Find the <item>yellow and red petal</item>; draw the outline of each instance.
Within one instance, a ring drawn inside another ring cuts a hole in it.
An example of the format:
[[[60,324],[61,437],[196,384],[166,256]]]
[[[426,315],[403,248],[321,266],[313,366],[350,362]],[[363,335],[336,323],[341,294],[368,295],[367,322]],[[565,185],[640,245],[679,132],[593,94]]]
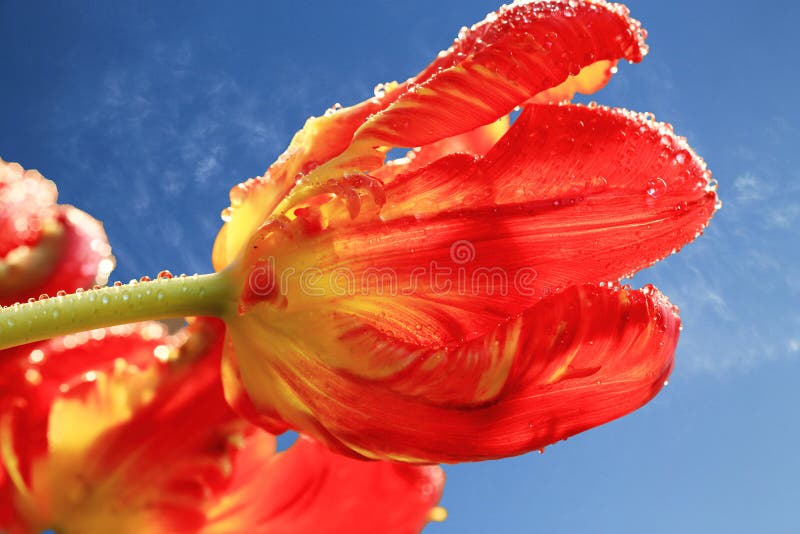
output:
[[[108,367],[63,380],[45,412],[45,428],[35,427],[35,432],[44,434],[45,446],[31,452],[31,444],[39,440],[29,432],[18,435],[23,429],[4,413],[2,458],[12,476],[16,492],[14,502],[26,530],[58,527],[83,532],[192,531],[203,526],[208,499],[225,488],[233,448],[230,441],[244,429],[224,400],[219,375],[223,326],[219,321],[201,320],[191,325],[189,334],[170,341],[152,348],[152,340],[143,338],[114,352],[116,337],[106,330],[88,358],[101,362],[114,361]],[[44,368],[41,383],[58,380],[59,368],[48,374]],[[16,420],[36,415],[20,405]],[[30,474],[26,477],[20,468],[27,453]],[[135,365],[141,353],[146,353],[145,362]],[[70,354],[59,354],[64,360]],[[26,447],[12,445],[22,442]]]
[[[225,348],[236,352],[242,384],[255,408],[275,410],[289,425],[309,433],[338,450],[370,457],[418,462],[458,462],[503,457],[537,449],[626,414],[644,404],[659,391],[670,371],[680,322],[668,300],[651,287],[638,291],[585,285],[574,286],[501,323],[486,334],[436,348],[399,339],[376,329],[347,323],[323,309],[305,314],[306,322],[295,322],[297,331],[280,331],[281,325],[266,325],[253,316],[245,316],[228,327],[234,343]],[[394,361],[391,375],[386,375],[384,358]],[[355,361],[360,361],[364,373],[356,373]],[[362,352],[368,344],[372,352]]]
[[[599,62],[603,65],[621,58],[639,62],[645,50],[644,35],[638,22],[628,17],[628,12],[620,6],[599,1],[554,1],[515,3],[487,16],[486,20],[461,33],[453,45],[417,76],[400,85],[392,85],[385,94],[353,107],[334,112],[328,117],[312,118],[296,136],[287,150],[262,178],[251,180],[234,188],[231,193],[231,209],[225,214],[229,220],[220,232],[214,247],[214,266],[218,271],[230,264],[259,225],[270,216],[282,214],[293,206],[293,195],[333,179],[376,170],[383,165],[385,154],[391,147],[416,147],[435,143],[476,130],[497,120],[539,93],[560,85],[584,68]],[[591,76],[579,76],[585,89],[602,86]]]
[[[140,323],[96,330],[57,338],[46,341],[0,351],[0,420],[0,439],[4,444],[4,462],[13,461],[16,484],[28,485],[31,481],[31,465],[35,459],[47,452],[47,431],[54,400],[75,388],[80,389],[101,375],[111,372],[119,362],[142,369],[152,364],[154,351],[167,343],[165,328],[158,323]]]
[[[253,231],[265,220],[296,185],[297,181],[317,167],[346,149],[350,142],[353,134],[368,116],[388,105],[389,99],[398,91],[394,90],[381,97],[377,97],[348,108],[344,108],[323,116],[309,118],[303,128],[296,133],[289,146],[263,176],[252,178],[233,187],[230,192],[230,208],[225,210],[223,217],[226,223],[215,240],[212,258],[215,269],[220,270],[232,262]]]
[[[439,466],[414,466],[385,462],[367,462],[338,455],[318,442],[303,436],[285,452],[275,453],[274,437],[264,433],[258,433],[249,438],[235,460],[231,483],[228,490],[210,509],[207,524],[201,532],[205,534],[218,534],[234,532],[267,533],[277,532],[358,533],[388,532],[402,534],[418,533],[430,519],[443,490],[444,474]]]
[[[644,35],[637,21],[630,19],[625,9],[604,2],[547,1],[516,3],[503,7],[463,34],[453,47],[430,65],[396,101],[367,121],[354,135],[354,144],[368,140],[374,146],[419,146],[466,132],[497,119],[537,94],[562,83],[571,75],[577,75],[581,69],[598,61],[611,61],[622,58],[635,62],[641,61],[644,49]]]

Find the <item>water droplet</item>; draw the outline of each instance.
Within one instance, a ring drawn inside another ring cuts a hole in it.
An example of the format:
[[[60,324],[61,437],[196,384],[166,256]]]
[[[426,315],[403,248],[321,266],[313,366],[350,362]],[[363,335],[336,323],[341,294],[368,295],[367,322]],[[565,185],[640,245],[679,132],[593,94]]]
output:
[[[159,345],[155,347],[153,352],[155,357],[160,361],[165,362],[169,360],[170,352],[169,348],[165,345]]]
[[[30,368],[25,371],[24,376],[27,382],[33,385],[39,385],[42,381],[42,374],[36,369]]]
[[[169,279],[173,278],[173,277],[172,273],[168,270],[163,270],[158,273],[157,278],[160,279]]]
[[[114,287],[121,287],[123,285],[121,281],[115,281],[113,284]]]
[[[662,178],[658,177],[648,182],[646,192],[648,195],[654,198],[657,198],[661,196],[666,192],[667,188],[667,184]]]
[[[64,290],[58,290],[56,294],[58,297],[62,297],[67,295],[67,292]]]
[[[339,103],[337,102],[332,106],[325,111],[324,116],[330,116],[342,109],[343,106]]]
[[[140,277],[140,282],[149,282],[151,281],[150,277],[145,275],[145,276]]]
[[[386,93],[386,86],[384,83],[380,83],[374,86],[374,96],[377,98],[382,98]]]
[[[232,217],[232,210],[230,207],[226,207],[220,212],[220,216],[223,222],[230,222],[230,221]]]
[[[109,303],[109,299],[107,295],[103,295],[101,298],[101,303],[104,304],[104,305]]]
[[[159,290],[156,294],[156,298],[160,301],[164,299],[165,295],[163,291]]]
[[[237,207],[245,201],[247,197],[247,189],[246,185],[240,183],[235,186],[230,190],[229,195],[231,207]]]

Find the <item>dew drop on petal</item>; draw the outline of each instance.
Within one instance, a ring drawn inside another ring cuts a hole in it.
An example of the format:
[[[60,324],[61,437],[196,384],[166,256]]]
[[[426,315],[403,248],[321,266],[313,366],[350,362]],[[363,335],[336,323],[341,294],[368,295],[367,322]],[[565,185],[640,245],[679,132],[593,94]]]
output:
[[[661,196],[666,192],[667,188],[667,184],[662,178],[658,177],[649,181],[647,185],[646,193],[653,198],[657,198]]]
[[[229,196],[232,207],[236,207],[242,204],[247,197],[247,189],[245,185],[240,183],[230,189]]]

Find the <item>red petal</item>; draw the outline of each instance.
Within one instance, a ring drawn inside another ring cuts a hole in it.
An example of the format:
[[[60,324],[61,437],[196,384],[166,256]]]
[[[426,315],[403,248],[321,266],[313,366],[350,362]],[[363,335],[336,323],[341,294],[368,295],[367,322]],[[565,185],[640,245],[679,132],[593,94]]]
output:
[[[0,305],[8,305],[44,294],[54,295],[59,291],[71,292],[78,288],[90,287],[96,284],[105,284],[115,262],[101,223],[75,207],[55,204],[57,194],[53,183],[45,179],[37,171],[25,171],[17,164],[0,161],[0,248]]]
[[[601,2],[550,1],[517,3],[502,8],[464,34],[449,51],[433,62],[395,102],[369,120],[355,135],[354,144],[367,139],[374,145],[393,146],[418,146],[465,132],[493,121],[540,92],[559,85],[582,68],[601,60],[615,60],[622,57],[635,62],[640,61],[644,51],[644,35],[637,21],[630,19],[625,8]]]
[[[53,182],[47,180],[36,170],[25,170],[17,163],[4,162],[0,157],[0,259],[19,246],[30,246],[37,242],[41,234],[43,224],[54,216],[52,209],[56,204],[57,191]]]
[[[420,532],[428,520],[430,512],[441,497],[445,476],[438,466],[413,466],[384,462],[365,462],[344,457],[334,453],[310,438],[302,437],[285,452],[274,454],[274,439],[262,432],[250,438],[236,460],[230,489],[212,510],[203,534],[237,532],[262,533],[282,532],[349,533],[369,533],[382,532],[402,534]]]
[[[71,206],[60,206],[59,218],[65,230],[60,245],[60,254],[54,269],[42,286],[42,292],[53,296],[60,290],[71,292],[78,288],[86,288],[97,284],[104,285],[115,264],[106,234],[101,223],[86,213]]]
[[[623,415],[643,405],[659,391],[670,371],[680,323],[667,299],[650,287],[640,291],[575,286],[544,300],[521,315],[504,322],[486,335],[437,349],[419,346],[367,327],[341,331],[335,315],[306,313],[306,323],[294,322],[296,331],[281,324],[261,326],[257,318],[246,317],[230,325],[244,386],[256,407],[276,409],[287,422],[344,451],[354,451],[371,457],[428,462],[451,462],[503,457],[540,448]],[[379,375],[383,358],[396,362],[390,376]],[[309,324],[314,325],[315,336],[302,335]],[[362,352],[365,342],[373,347],[371,354]]]

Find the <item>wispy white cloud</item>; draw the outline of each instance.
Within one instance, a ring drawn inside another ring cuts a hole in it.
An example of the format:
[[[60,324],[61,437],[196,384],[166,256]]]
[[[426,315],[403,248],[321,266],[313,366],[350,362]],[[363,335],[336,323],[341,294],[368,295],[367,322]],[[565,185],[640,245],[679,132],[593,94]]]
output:
[[[93,199],[108,199],[117,204],[124,203],[125,209],[106,209],[110,204],[85,207],[104,220],[116,252],[128,270],[150,272],[149,264],[182,262],[188,272],[209,269],[210,242],[221,222],[218,214],[227,201],[226,191],[236,182],[265,171],[274,155],[283,150],[286,136],[269,123],[260,88],[245,87],[223,71],[209,71],[195,54],[190,43],[154,42],[149,51],[136,60],[111,65],[90,90],[100,97],[82,103],[84,107],[54,115],[54,134],[59,140],[58,151],[66,169],[72,169],[73,176],[86,176],[85,183],[92,183]],[[189,250],[180,236],[182,227],[202,228],[208,233],[207,244]],[[158,248],[160,240],[162,249],[178,257],[157,259],[130,252]],[[218,206],[208,206],[207,194],[217,190]],[[257,161],[257,166],[250,168],[242,165],[242,160]],[[188,205],[202,205],[203,209],[187,210]],[[131,227],[131,218],[136,219],[134,232]],[[96,157],[96,151],[103,151],[102,157]]]
[[[795,228],[797,222],[800,217],[800,202],[788,201],[790,202],[775,206],[767,212],[767,219],[770,224],[776,227],[787,229]]]
[[[768,183],[749,172],[747,172],[734,178],[733,187],[736,201],[745,204],[759,201],[772,194],[774,188]]]

